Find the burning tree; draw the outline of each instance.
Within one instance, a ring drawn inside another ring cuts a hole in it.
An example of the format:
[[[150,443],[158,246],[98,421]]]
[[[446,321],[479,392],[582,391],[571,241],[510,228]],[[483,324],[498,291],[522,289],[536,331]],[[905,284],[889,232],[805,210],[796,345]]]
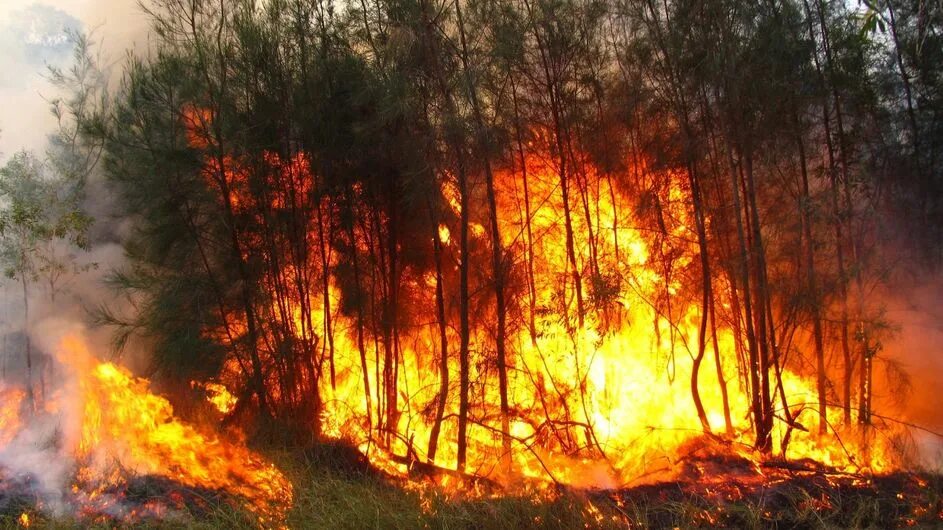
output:
[[[317,0],[194,2],[162,0],[151,10],[157,47],[150,59],[133,59],[110,109],[89,117],[88,135],[104,144],[106,172],[137,224],[127,248],[133,264],[114,278],[141,301],[138,314],[112,319],[125,338],[138,332],[154,342],[157,376],[223,385],[237,398],[227,421],[282,427],[293,439],[348,438],[380,465],[451,469],[510,482],[524,476],[570,483],[620,484],[655,476],[684,458],[694,441],[709,435],[769,456],[816,458],[836,467],[880,471],[896,465],[890,441],[903,430],[886,424],[875,438],[875,364],[884,327],[870,290],[883,279],[880,222],[914,190],[882,169],[898,156],[912,161],[928,189],[939,185],[938,170],[919,145],[888,146],[888,87],[878,85],[880,57],[888,51],[856,26],[844,5],[827,2],[699,2],[499,0],[482,1],[379,0],[341,7]],[[939,21],[932,16],[921,31],[935,38]]]

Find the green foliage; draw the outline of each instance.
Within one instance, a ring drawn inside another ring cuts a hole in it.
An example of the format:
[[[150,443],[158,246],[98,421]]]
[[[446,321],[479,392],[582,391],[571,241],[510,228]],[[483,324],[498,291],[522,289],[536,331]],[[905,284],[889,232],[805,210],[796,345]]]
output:
[[[45,279],[53,291],[63,275],[79,272],[84,266],[79,265],[72,248],[84,250],[88,247],[87,232],[92,219],[79,209],[74,197],[61,195],[64,180],[49,172],[47,165],[28,152],[21,152],[14,155],[0,171],[0,256],[5,276],[30,283]]]

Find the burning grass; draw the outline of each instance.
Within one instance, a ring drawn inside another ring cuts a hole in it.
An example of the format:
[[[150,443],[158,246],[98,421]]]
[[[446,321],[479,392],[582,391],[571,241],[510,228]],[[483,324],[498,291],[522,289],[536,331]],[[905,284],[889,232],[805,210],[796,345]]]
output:
[[[23,392],[7,388],[1,417],[0,518],[4,526],[126,526],[233,528],[367,528],[500,528],[751,527],[788,526],[891,527],[943,525],[943,477],[899,472],[876,474],[855,472],[811,458],[783,460],[765,457],[737,441],[706,435],[692,437],[674,456],[645,464],[652,471],[610,488],[589,488],[540,476],[508,482],[390,453],[365,453],[355,444],[328,440],[312,449],[285,451],[272,460],[250,450],[244,440],[208,432],[179,420],[167,400],[151,392],[148,382],[111,363],[95,361],[79,335],[68,335],[58,343],[57,356],[72,369],[71,393],[49,399],[40,410],[28,413]],[[55,474],[17,462],[17,458],[69,463]]]
[[[731,453],[695,454],[679,463],[679,476],[674,480],[617,489],[596,489],[524,487],[511,493],[478,481],[444,487],[433,484],[426,469],[407,479],[390,476],[372,467],[356,452],[341,445],[329,445],[286,460],[305,463],[288,474],[295,478],[296,503],[287,520],[290,527],[367,528],[476,528],[480,529],[543,528],[796,528],[862,528],[937,527],[943,525],[943,476],[902,472],[871,476],[846,473],[809,461],[787,462],[772,460],[761,464]]]
[[[46,401],[41,411],[26,413],[23,392],[6,389],[1,428],[5,458],[0,469],[0,520],[6,526],[190,526],[212,528],[336,527],[341,528],[579,528],[671,527],[866,526],[890,527],[943,524],[942,481],[939,477],[899,473],[874,476],[850,473],[812,459],[768,460],[734,442],[708,436],[694,437],[675,458],[645,466],[656,470],[616,487],[587,489],[542,477],[519,480],[512,484],[391,454],[381,457],[344,442],[325,442],[314,449],[282,453],[279,467],[245,447],[244,442],[205,432],[176,418],[168,401],[150,392],[148,382],[113,364],[95,361],[79,335],[69,335],[59,342],[57,354],[75,375],[69,400],[61,396]],[[56,474],[68,487],[54,488],[49,474],[9,459],[24,447],[47,447],[31,457],[69,454],[71,464]],[[37,423],[56,425],[51,431],[38,435]],[[69,421],[76,421],[79,428],[70,432]]]
[[[41,400],[31,400],[14,388],[2,391],[5,398],[0,404],[0,512],[23,525],[47,515],[68,514],[82,524],[134,524],[149,520],[175,522],[202,519],[226,506],[237,512],[246,512],[253,526],[280,527],[292,500],[291,485],[274,465],[247,447],[242,435],[217,433],[212,427],[193,425],[178,418],[168,400],[152,392],[149,382],[110,362],[99,362],[88,350],[80,332],[65,334],[55,345],[56,360],[69,368],[70,376]]]

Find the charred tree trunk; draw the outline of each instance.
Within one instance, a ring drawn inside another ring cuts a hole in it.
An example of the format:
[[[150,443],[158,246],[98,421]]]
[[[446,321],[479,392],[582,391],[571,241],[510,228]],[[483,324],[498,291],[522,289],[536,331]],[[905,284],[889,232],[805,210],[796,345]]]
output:
[[[752,154],[748,152],[744,159],[744,177],[747,193],[747,203],[750,219],[755,283],[754,287],[755,299],[754,304],[757,321],[759,354],[758,362],[761,404],[762,408],[762,422],[757,431],[757,448],[766,453],[772,450],[772,428],[773,420],[772,403],[769,380],[770,366],[770,348],[775,347],[773,330],[769,328],[766,311],[766,307],[769,294],[766,278],[765,248],[763,242],[755,189]]]
[[[849,341],[848,318],[847,284],[844,254],[843,216],[838,202],[838,170],[832,136],[830,109],[827,96],[822,101],[822,122],[826,147],[831,204],[836,252],[836,264],[838,276],[838,293],[841,310],[839,325],[840,344],[843,360],[843,394],[842,401],[845,424],[851,424],[851,399],[852,379],[855,362],[852,356]],[[813,54],[813,60],[818,78],[823,90],[827,90],[827,83],[817,50]],[[817,42],[813,24],[813,14],[808,1],[804,0],[809,36],[813,43]],[[820,17],[820,23],[824,20]]]
[[[727,381],[724,372],[717,333],[715,294],[712,285],[710,289],[709,304],[711,333],[716,373],[722,398],[722,403],[725,426],[725,431],[727,435],[733,435],[734,429],[732,419],[728,391]]]
[[[398,299],[398,199],[392,175],[389,175],[387,183],[388,216],[387,242],[387,302],[384,314],[384,332],[386,337],[385,352],[384,374],[386,394],[386,428],[388,440],[397,433],[399,420],[398,393],[398,370],[399,366],[398,343],[398,321],[399,311],[397,297]]]
[[[706,349],[706,337],[709,307],[709,302],[711,298],[711,285],[710,268],[704,214],[699,180],[696,164],[690,163],[688,170],[694,207],[695,221],[700,255],[702,288],[701,315],[698,333],[698,349],[692,365],[691,386],[692,395],[700,422],[705,432],[711,432],[711,428],[701,399],[698,384],[699,369],[704,357]]]
[[[469,285],[470,255],[469,251],[470,205],[470,193],[468,187],[468,168],[463,140],[455,131],[446,131],[445,142],[453,154],[459,191],[460,225],[459,252],[459,321],[459,386],[458,437],[456,445],[456,463],[458,471],[464,471],[467,459],[467,433],[470,405],[470,290]],[[448,83],[439,58],[439,48],[437,44],[436,28],[430,17],[428,2],[422,1],[420,5],[422,23],[424,30],[421,35],[423,48],[426,54],[426,66],[444,101],[446,117],[454,118],[458,116],[452,90]]]
[[[739,249],[739,272],[743,293],[742,302],[747,343],[749,364],[748,375],[750,385],[751,411],[756,437],[756,448],[763,448],[769,435],[765,430],[765,410],[761,395],[762,379],[759,349],[755,332],[753,303],[751,299],[750,263],[743,217],[744,210],[740,196],[740,182],[738,164],[734,159],[733,154],[729,152],[731,187],[734,206],[737,230],[737,237]]]
[[[463,157],[459,154],[459,164],[458,175],[461,213],[460,214],[460,290],[459,294],[460,305],[459,398],[458,432],[457,451],[457,467],[458,471],[464,471],[466,463],[467,445],[467,431],[468,415],[470,406],[469,399],[470,374],[469,357],[470,329],[469,300],[469,195]]]
[[[357,311],[356,322],[357,344],[362,373],[366,410],[368,430],[372,434],[373,425],[372,416],[372,400],[370,388],[369,373],[364,337],[364,323],[365,319],[364,304],[363,300],[357,300],[356,305]],[[347,207],[350,218],[347,228],[347,233],[349,240],[354,281],[356,292],[359,294],[363,288],[361,284],[361,277],[355,228],[355,221],[354,200],[352,196],[352,190],[347,189]]]
[[[527,238],[526,245],[529,305],[528,323],[532,345],[536,345],[537,340],[536,317],[536,282],[534,270],[534,240],[531,221],[531,206],[528,180],[527,161],[524,149],[524,144],[516,84],[512,73],[511,78],[511,92],[514,112],[515,138],[518,158],[521,165],[521,173],[524,198],[524,221]]]
[[[336,391],[336,379],[335,354],[330,295],[330,265],[327,247],[329,246],[324,235],[324,223],[323,219],[321,201],[319,200],[316,207],[316,211],[322,273],[322,286],[324,321],[324,332],[327,338],[329,370],[331,388]]]

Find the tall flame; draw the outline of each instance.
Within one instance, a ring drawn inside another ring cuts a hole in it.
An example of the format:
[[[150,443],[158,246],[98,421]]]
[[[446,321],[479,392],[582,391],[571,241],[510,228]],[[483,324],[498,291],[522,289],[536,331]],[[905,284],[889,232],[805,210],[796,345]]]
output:
[[[378,467],[402,473],[415,461],[458,468],[459,397],[458,267],[466,261],[476,276],[471,311],[467,467],[469,472],[511,485],[523,478],[579,485],[618,486],[652,480],[672,473],[706,431],[723,432],[726,445],[750,456],[750,397],[736,324],[742,316],[732,309],[733,280],[721,274],[711,280],[722,315],[710,337],[701,337],[700,322],[707,309],[698,306],[699,279],[691,276],[699,251],[683,173],[632,166],[618,178],[598,172],[587,156],[569,152],[568,184],[549,155],[551,148],[529,144],[522,164],[495,172],[496,217],[508,288],[510,327],[507,331],[507,433],[500,404],[493,284],[483,257],[493,243],[486,218],[490,208],[472,185],[468,219],[469,249],[460,249],[462,201],[452,175],[439,175],[441,202],[452,210],[429,226],[429,246],[441,251],[440,267],[402,265],[391,279],[369,276],[374,285],[401,282],[399,307],[377,309],[374,299],[371,331],[351,311],[335,272],[341,265],[322,224],[322,212],[334,213],[330,194],[317,189],[318,178],[304,152],[289,158],[265,152],[266,172],[254,177],[232,157],[206,161],[207,182],[224,181],[222,203],[239,215],[265,223],[271,211],[312,209],[309,240],[322,246],[320,260],[278,266],[267,275],[274,286],[325,275],[323,290],[302,303],[294,294],[280,296],[270,314],[287,316],[298,338],[318,343],[309,353],[320,367],[330,346],[330,377],[319,377],[321,433],[353,441]],[[847,426],[839,436],[818,436],[802,424],[812,422],[816,388],[813,374],[777,366],[775,395],[790,408],[774,415],[775,452],[791,458],[811,458],[839,468],[880,471],[894,465],[887,438],[868,439]],[[370,219],[358,219],[344,236],[368,267],[385,268],[380,239],[392,222],[377,211]],[[646,233],[635,213],[644,201],[617,183],[644,178],[667,184],[651,192],[661,221],[654,234]],[[379,330],[402,311],[416,318],[394,334]],[[219,380],[245,385],[246,373],[230,362]],[[262,178],[270,195],[253,196],[248,179]],[[249,233],[242,254],[274,252],[271,245],[256,248]],[[695,356],[706,341],[710,342],[694,383]],[[343,200],[356,203],[364,191],[354,184]],[[436,313],[438,288],[444,293],[444,324]],[[697,387],[705,418],[703,427],[691,392]],[[833,426],[842,425],[841,410],[830,410],[828,419]],[[448,382],[443,396],[440,365],[445,354]],[[389,296],[390,285],[373,286],[373,296]],[[198,149],[206,142],[191,134],[190,143]],[[433,438],[438,441],[435,457],[429,454]],[[271,396],[283,389],[272,383]]]
[[[502,451],[497,376],[493,357],[494,331],[486,324],[472,329],[472,418],[469,430],[469,471],[505,482],[521,477],[579,485],[614,487],[654,480],[670,474],[687,453],[686,445],[703,436],[690,386],[701,309],[682,295],[683,279],[661,269],[652,261],[653,245],[634,224],[634,216],[621,190],[608,188],[605,176],[590,174],[586,200],[572,217],[574,238],[588,309],[583,326],[574,328],[573,305],[559,177],[549,162],[533,154],[526,161],[527,197],[524,192],[522,172],[506,170],[495,174],[502,243],[515,270],[533,269],[515,279],[533,289],[532,302],[527,293],[518,293],[514,319],[525,322],[529,303],[534,305],[534,336],[525,324],[514,328],[508,339],[508,368],[513,470],[508,476],[499,464]],[[398,375],[402,411],[392,443],[383,449],[368,430],[360,360],[353,333],[356,324],[334,314],[337,323],[333,338],[339,377],[334,389],[324,384],[326,433],[359,441],[362,449],[381,466],[405,473],[405,465],[389,459],[391,455],[411,455],[408,459],[425,460],[425,443],[432,434],[433,418],[429,412],[438,397],[438,339],[434,325],[422,327],[401,344]],[[814,422],[811,404],[816,398],[814,378],[785,369],[782,374],[783,388],[794,422],[776,421],[777,453],[787,430],[791,431],[785,453],[789,458],[810,458],[842,469],[882,471],[893,465],[890,450],[882,440],[861,440],[847,432],[842,440],[814,435],[801,425]],[[717,326],[717,371],[710,346],[698,375],[698,388],[711,429],[720,433],[726,428],[719,373],[726,381],[733,430],[727,437],[740,452],[754,459],[746,435],[751,431],[748,390],[738,384],[738,353],[732,329]],[[681,189],[675,186],[664,196],[665,234],[675,241],[690,241],[691,247],[673,258],[672,267],[682,269],[698,254]],[[448,401],[435,464],[448,468],[456,467],[457,398]],[[414,286],[421,294],[420,306],[434,307],[434,277]],[[454,238],[460,227],[443,225],[438,228],[443,246],[457,254]],[[459,368],[454,350],[449,360],[453,397]],[[383,349],[380,343],[367,346],[370,367],[384,362],[372,353]],[[369,374],[374,403],[383,399],[375,373]],[[457,215],[461,207],[448,184],[442,190]],[[828,413],[833,426],[842,424],[840,409]],[[671,302],[669,315],[655,302],[661,297]],[[457,351],[458,333],[449,328],[449,341]],[[486,246],[488,235],[472,229],[473,236]],[[341,296],[332,286],[332,307],[337,307]],[[590,255],[600,264],[600,271],[591,270]],[[716,289],[731,288],[719,277]],[[522,249],[532,247],[532,258]]]

